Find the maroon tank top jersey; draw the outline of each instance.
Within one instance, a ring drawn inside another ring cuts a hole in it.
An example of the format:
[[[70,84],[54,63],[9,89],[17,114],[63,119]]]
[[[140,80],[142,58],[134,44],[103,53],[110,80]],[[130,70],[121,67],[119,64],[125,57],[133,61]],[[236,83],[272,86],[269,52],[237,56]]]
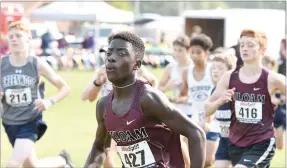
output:
[[[121,116],[116,116],[112,110],[113,91],[110,92],[106,106],[106,111],[104,120],[105,126],[108,132],[111,136],[117,143],[117,149],[120,155],[123,167],[142,167],[179,168],[184,168],[184,163],[181,151],[181,147],[179,134],[174,133],[167,127],[163,123],[159,124],[153,122],[144,116],[140,103],[141,92],[147,83],[139,80],[136,83],[136,88],[133,93],[132,104],[129,110],[125,115]]]
[[[268,72],[266,69],[262,69],[261,77],[254,83],[250,84],[243,83],[239,78],[239,70],[234,71],[231,75],[230,79],[229,88],[236,88],[231,104],[231,108],[232,112],[229,138],[232,143],[240,147],[247,147],[254,144],[270,138],[274,136],[273,124],[274,114],[274,106],[271,101],[271,98],[268,91]]]

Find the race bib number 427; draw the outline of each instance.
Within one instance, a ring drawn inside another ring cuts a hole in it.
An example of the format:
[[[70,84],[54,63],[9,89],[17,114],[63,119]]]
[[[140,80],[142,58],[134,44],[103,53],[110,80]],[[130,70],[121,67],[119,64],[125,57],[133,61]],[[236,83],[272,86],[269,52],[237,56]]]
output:
[[[23,88],[21,89],[8,89],[5,91],[5,95],[6,103],[14,107],[18,107],[25,106],[29,105],[32,101],[32,97],[31,90],[30,88]]]
[[[247,102],[237,101],[235,102],[235,106],[236,118],[237,118],[239,122],[244,123],[249,123],[254,124],[259,123],[262,119],[262,103],[260,102]]]
[[[143,141],[132,145],[126,146],[117,146],[117,149],[120,155],[121,160],[125,168],[145,168],[154,167],[156,164],[154,157],[148,144],[146,141]]]

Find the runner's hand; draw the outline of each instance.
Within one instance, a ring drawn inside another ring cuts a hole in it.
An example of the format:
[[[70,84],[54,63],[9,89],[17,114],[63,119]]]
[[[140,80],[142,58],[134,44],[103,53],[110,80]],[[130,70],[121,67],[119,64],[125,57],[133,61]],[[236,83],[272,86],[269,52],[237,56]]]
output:
[[[98,71],[96,75],[96,79],[95,82],[99,85],[103,85],[106,81],[106,72],[104,66],[102,69],[101,67]]]
[[[45,99],[36,99],[34,103],[35,105],[35,109],[37,109],[37,111],[42,112],[46,110],[52,106],[53,104],[51,100],[52,99],[43,100]]]
[[[221,96],[220,95],[220,100],[221,104],[228,103],[226,102],[232,101],[232,98],[234,94],[235,88],[230,89],[226,90],[225,90]]]

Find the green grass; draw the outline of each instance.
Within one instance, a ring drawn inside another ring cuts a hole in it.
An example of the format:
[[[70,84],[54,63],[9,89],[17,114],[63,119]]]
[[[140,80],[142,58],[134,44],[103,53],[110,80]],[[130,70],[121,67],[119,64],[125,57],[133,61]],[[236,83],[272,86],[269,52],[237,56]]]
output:
[[[50,109],[44,112],[44,119],[48,125],[48,129],[45,135],[36,145],[36,150],[39,157],[49,157],[58,155],[61,150],[65,149],[70,153],[74,163],[78,167],[82,167],[84,164],[94,139],[97,126],[95,115],[95,109],[96,103],[82,102],[80,99],[80,95],[83,89],[90,80],[93,72],[75,71],[58,72],[68,83],[72,89],[70,94],[67,98]],[[1,127],[1,167],[3,167],[11,153],[12,148],[8,141],[7,137],[2,126]],[[280,151],[276,151],[276,154],[272,162],[272,167],[285,167],[285,150]],[[46,86],[48,96],[53,95],[57,90],[48,83]],[[151,72],[160,78],[163,72],[160,68],[156,70],[152,69]],[[115,158],[116,162],[120,163],[119,159]]]

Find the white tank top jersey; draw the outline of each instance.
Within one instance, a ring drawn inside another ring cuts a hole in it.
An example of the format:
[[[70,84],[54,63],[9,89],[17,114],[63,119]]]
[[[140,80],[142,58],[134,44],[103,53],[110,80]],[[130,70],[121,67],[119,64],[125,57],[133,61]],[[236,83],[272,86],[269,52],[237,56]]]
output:
[[[177,83],[176,84],[174,88],[172,88],[173,93],[173,97],[178,97],[180,96],[180,92],[182,85],[182,73],[184,70],[184,68],[180,68],[180,65],[177,63],[173,63],[172,68],[170,74],[170,80],[171,80]],[[182,112],[186,114],[191,110],[191,106],[188,102],[177,104],[174,103],[175,107],[177,107]]]
[[[211,73],[211,64],[208,64],[205,70],[205,74],[204,78],[200,81],[195,80],[194,77],[193,72],[194,66],[192,65],[189,67],[187,77],[188,88],[189,102],[193,103],[192,104],[191,111],[189,112],[192,116],[192,120],[193,119],[198,122],[204,120],[205,113],[204,112],[204,101],[208,99],[206,98],[209,98],[211,92],[214,87],[214,84],[212,80]]]

